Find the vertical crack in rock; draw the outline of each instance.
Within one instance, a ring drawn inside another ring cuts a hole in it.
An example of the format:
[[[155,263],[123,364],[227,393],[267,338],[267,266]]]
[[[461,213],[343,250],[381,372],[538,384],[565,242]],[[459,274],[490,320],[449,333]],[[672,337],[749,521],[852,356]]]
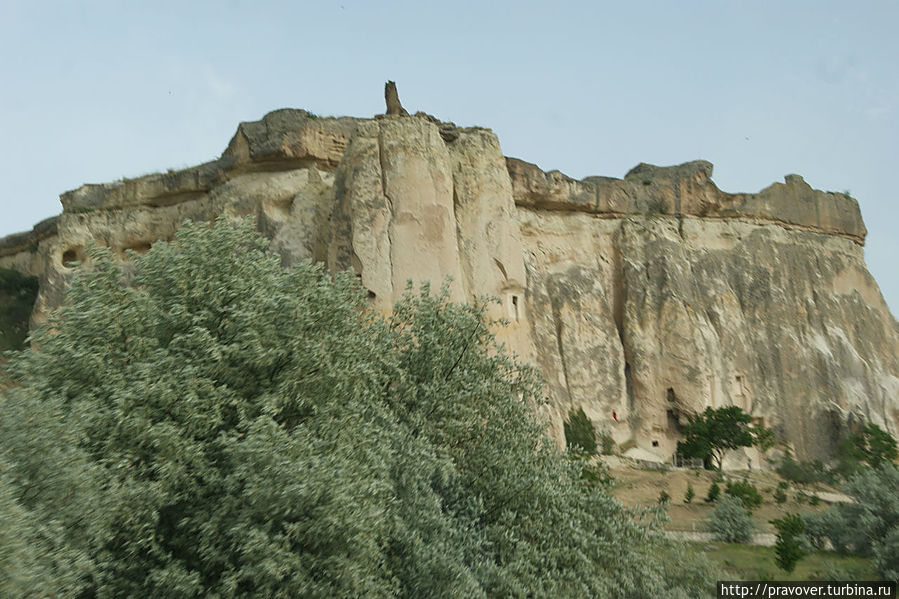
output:
[[[562,373],[565,384],[565,388],[568,398],[569,406],[572,402],[573,398],[570,386],[568,370],[563,341],[562,337],[563,329],[561,314],[560,297],[559,299],[558,289],[552,289],[550,293],[551,308],[552,312],[557,348],[562,369]]]
[[[612,264],[612,311],[614,322],[620,342],[624,347],[624,333],[623,329],[624,325],[624,282],[623,265],[620,242],[623,234],[619,227],[612,244],[612,252],[611,256]]]
[[[630,362],[625,361],[624,370],[627,404],[629,414],[636,415],[635,406],[635,395]],[[632,428],[637,428],[635,424]]]
[[[387,227],[387,234],[389,247],[386,255],[389,262],[388,267],[388,272],[393,273],[394,225],[396,215],[394,209],[393,202],[388,192],[386,178],[387,162],[384,150],[383,129],[379,124],[377,139],[380,175],[382,192],[388,209],[390,218]],[[398,291],[394,289],[394,292]]]

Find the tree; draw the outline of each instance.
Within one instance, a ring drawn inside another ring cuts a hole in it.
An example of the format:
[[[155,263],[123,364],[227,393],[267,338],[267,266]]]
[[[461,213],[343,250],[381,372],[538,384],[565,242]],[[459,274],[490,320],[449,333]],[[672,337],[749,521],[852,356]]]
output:
[[[704,500],[706,503],[710,503],[715,502],[719,499],[721,491],[719,484],[717,482],[713,482],[710,486],[708,490],[707,494]]]
[[[835,470],[845,478],[850,478],[863,465],[876,469],[881,463],[893,463],[897,457],[897,442],[890,434],[873,423],[866,423],[861,430],[851,434],[840,443],[837,452],[838,464]]]
[[[235,227],[222,219],[213,226],[186,223],[173,243],[158,243],[124,268],[106,250],[90,249],[90,266],[75,276],[64,308],[35,333],[36,343],[8,363],[15,386],[0,399],[0,457],[8,462],[0,491],[0,522],[26,521],[36,526],[17,535],[30,545],[13,551],[19,566],[3,568],[17,580],[51,580],[55,588],[38,591],[49,596],[391,597],[610,596],[696,596],[714,578],[702,562],[675,569],[663,557],[681,551],[613,499],[581,459],[563,456],[548,439],[534,409],[544,397],[536,371],[513,360],[491,335],[484,304],[456,305],[424,286],[418,294],[410,291],[388,318],[368,311],[364,293],[350,274],[331,278],[309,262],[285,271],[247,221]]]
[[[757,488],[751,483],[747,481],[727,482],[725,492],[730,496],[740,500],[742,504],[747,510],[751,511],[762,504],[763,499]]]
[[[770,431],[764,427],[752,425],[752,418],[735,405],[716,409],[709,407],[702,413],[695,415],[688,415],[688,424],[683,428],[684,440],[678,442],[677,451],[681,455],[703,459],[707,465],[711,464],[715,469],[720,470],[726,451],[743,447],[750,447],[757,444],[768,445],[772,437]]]
[[[787,572],[792,572],[795,568],[796,563],[807,554],[806,543],[804,538],[805,526],[803,519],[799,514],[788,514],[781,518],[770,521],[778,531],[775,546],[775,560],[779,568]]]
[[[570,410],[568,420],[564,422],[564,432],[566,440],[566,444],[570,450],[582,452],[591,455],[595,454],[597,450],[597,444],[595,430],[592,423],[583,410],[583,408],[578,408],[578,410]]]
[[[810,533],[812,543],[819,547],[824,545],[824,539],[828,540],[836,551],[874,557],[874,561],[879,577],[895,578],[896,568],[895,558],[899,553],[899,497],[896,492],[899,487],[899,468],[890,463],[881,463],[879,468],[864,468],[847,483],[844,491],[854,499],[852,503],[838,504],[819,514],[809,514],[804,517],[806,527]]]
[[[691,483],[688,483],[685,494],[684,499],[684,503],[690,504],[695,497],[695,492],[693,487]]]

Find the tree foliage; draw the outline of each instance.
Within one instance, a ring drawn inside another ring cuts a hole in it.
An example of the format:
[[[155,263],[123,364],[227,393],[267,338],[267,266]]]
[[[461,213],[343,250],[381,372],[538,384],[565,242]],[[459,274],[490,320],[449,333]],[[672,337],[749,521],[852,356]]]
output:
[[[29,320],[38,291],[38,285],[37,278],[23,275],[13,270],[0,267],[0,351],[22,349],[27,336]]]
[[[712,533],[716,540],[732,543],[746,543],[751,539],[756,526],[748,510],[744,508],[740,500],[732,497],[721,497],[717,501],[705,523],[706,530]]]
[[[832,483],[834,478],[824,463],[819,460],[808,462],[795,460],[788,451],[783,457],[776,469],[777,473],[786,480],[801,485],[812,485],[823,482]]]
[[[586,415],[582,407],[577,410],[569,410],[568,418],[564,423],[564,431],[567,447],[571,450],[585,453],[589,455],[594,455],[597,451],[597,443],[595,430],[593,424]]]
[[[877,469],[864,468],[847,483],[845,490],[853,499],[853,503],[839,504],[822,513],[805,515],[804,519],[812,543],[819,547],[824,546],[824,539],[829,540],[835,550],[842,553],[854,553],[866,556],[873,556],[879,575],[895,579],[897,567],[895,559],[899,552],[899,493],[899,468],[890,463],[881,463]]]
[[[752,483],[747,481],[730,481],[726,484],[725,491],[729,496],[740,500],[743,506],[750,512],[761,505],[763,501],[762,495]]]
[[[837,450],[837,460],[836,473],[847,479],[859,471],[860,467],[866,466],[876,468],[883,463],[893,463],[897,458],[897,442],[891,435],[875,424],[868,422],[860,430],[851,434],[841,442]]]
[[[721,492],[720,486],[717,482],[713,482],[708,489],[707,494],[704,500],[706,503],[710,503],[715,502],[719,499]]]
[[[712,575],[703,562],[676,563],[665,557],[679,554],[643,516],[624,509],[580,460],[560,455],[533,414],[543,394],[535,370],[514,361],[494,340],[482,305],[450,305],[446,294],[408,293],[388,318],[371,314],[353,276],[330,277],[309,263],[284,271],[246,221],[235,228],[222,220],[215,225],[185,224],[173,243],[159,243],[125,269],[101,249],[90,250],[91,266],[75,277],[64,309],[35,333],[36,349],[24,351],[8,364],[15,384],[0,400],[0,528],[15,540],[2,548],[4,596],[29,596],[22,585],[33,584],[37,595],[99,597],[599,597],[694,596],[707,590]]]
[[[805,524],[800,514],[788,514],[783,517],[771,521],[777,530],[777,535],[775,545],[775,559],[777,566],[786,572],[792,572],[799,560],[807,554],[805,535]]]
[[[682,430],[685,439],[678,442],[677,452],[686,457],[700,458],[720,471],[722,462],[727,451],[739,448],[760,445],[763,449],[770,446],[773,436],[769,429],[759,426],[753,425],[751,416],[745,413],[737,406],[727,406],[717,409],[709,407],[702,413],[695,415],[688,415],[688,423]]]

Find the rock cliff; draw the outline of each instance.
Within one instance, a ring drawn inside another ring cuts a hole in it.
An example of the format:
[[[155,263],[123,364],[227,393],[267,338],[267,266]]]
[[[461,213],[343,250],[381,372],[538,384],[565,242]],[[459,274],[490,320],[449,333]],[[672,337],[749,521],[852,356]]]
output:
[[[736,404],[775,430],[804,457],[823,457],[847,425],[860,419],[873,421],[896,435],[899,428],[899,330],[863,260],[865,231],[857,203],[851,197],[814,190],[795,174],[755,194],[726,194],[714,186],[711,163],[698,161],[670,168],[641,164],[621,179],[593,176],[579,181],[503,155],[498,140],[489,129],[457,127],[420,113],[411,117],[399,111],[373,119],[320,118],[301,110],[278,110],[253,123],[242,123],[220,159],[193,168],[101,185],[86,185],[62,195],[63,213],[24,233],[0,239],[0,265],[39,278],[40,290],[32,317],[35,322],[62,301],[65,285],[91,241],[106,245],[126,260],[125,250],[145,251],[154,241],[170,238],[183,220],[252,215],[286,266],[306,258],[323,262],[332,270],[355,270],[377,310],[389,310],[411,280],[441,282],[449,275],[451,296],[460,301],[487,294],[501,298],[492,313],[510,321],[497,335],[524,358],[539,365],[547,381],[552,432],[559,438],[563,419],[571,408],[582,407],[600,432],[610,436],[622,447],[665,460],[673,453],[684,416],[710,406]]]

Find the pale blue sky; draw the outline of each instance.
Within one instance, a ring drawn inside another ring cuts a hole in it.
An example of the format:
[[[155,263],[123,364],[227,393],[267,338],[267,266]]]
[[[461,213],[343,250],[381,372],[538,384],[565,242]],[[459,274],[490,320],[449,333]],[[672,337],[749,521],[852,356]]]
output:
[[[621,176],[637,163],[673,164],[701,158],[715,163],[715,180],[723,190],[755,192],[789,173],[800,173],[815,188],[849,192],[859,200],[869,233],[865,256],[895,314],[899,314],[897,167],[899,148],[899,3],[892,1],[810,1],[506,2],[276,2],[254,1],[54,2],[0,0],[0,235],[30,228],[37,221],[60,212],[57,194],[86,182],[100,182],[208,161],[220,155],[240,121],[255,120],[276,107],[299,107],[324,115],[370,116],[383,111],[383,82],[396,79],[404,106],[461,124],[488,126],[498,133],[504,152],[578,178],[590,175]]]

